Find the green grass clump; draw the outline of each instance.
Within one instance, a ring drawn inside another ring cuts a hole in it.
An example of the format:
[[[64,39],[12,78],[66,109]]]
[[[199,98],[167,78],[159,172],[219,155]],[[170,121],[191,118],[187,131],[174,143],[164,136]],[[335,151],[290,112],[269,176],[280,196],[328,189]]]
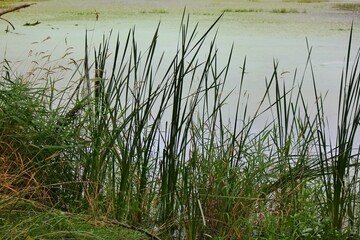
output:
[[[104,219],[100,220],[92,219],[91,216],[70,214],[54,209],[49,209],[34,202],[13,198],[10,203],[3,205],[0,211],[0,233],[3,239],[60,239],[84,239],[88,240],[95,239],[103,239],[116,240],[120,239],[127,240],[137,240],[150,238],[146,234],[139,231],[124,227],[118,223],[113,221]]]
[[[223,12],[228,12],[243,13],[259,12],[261,12],[264,10],[260,9],[254,9],[252,8],[248,9],[244,8],[236,9],[226,8],[228,9],[224,9]]]
[[[316,3],[327,2],[330,0],[297,0],[297,2],[302,3]]]
[[[5,3],[1,3],[3,4],[0,4],[0,9],[6,9],[12,6],[10,5]]]
[[[284,2],[291,2],[306,3],[318,3],[327,2],[330,0],[281,0]]]
[[[335,4],[334,8],[341,10],[350,11],[360,12],[360,3],[338,3],[340,4]]]
[[[56,81],[49,77],[37,84],[13,72],[8,61],[4,61],[0,82],[0,231],[6,235],[36,238],[60,238],[100,236],[108,227],[114,235],[119,230],[103,219],[114,219],[116,223],[123,222],[135,229],[146,229],[165,239],[342,239],[359,237],[358,230],[360,216],[358,179],[360,166],[358,142],[360,111],[360,83],[359,72],[360,50],[353,59],[350,55],[352,35],[351,31],[346,61],[339,87],[337,138],[335,142],[329,136],[323,96],[317,88],[309,47],[304,73],[299,79],[297,73],[285,80],[275,61],[272,75],[264,81],[264,90],[255,109],[249,109],[247,102],[250,97],[244,87],[247,58],[243,62],[237,84],[233,90],[239,99],[232,105],[234,115],[231,120],[224,117],[224,107],[232,91],[226,89],[233,49],[231,47],[226,61],[219,61],[215,35],[210,35],[221,16],[200,35],[198,25],[191,27],[189,17],[184,13],[181,21],[178,42],[174,56],[164,61],[162,53],[157,53],[158,27],[144,52],[138,48],[134,28],[121,42],[119,36],[111,47],[111,36],[105,36],[97,48],[89,50],[86,34],[84,59],[76,64],[75,72],[67,87],[57,89]],[[302,88],[309,71],[313,88],[313,99],[305,99]],[[260,129],[253,126],[262,117],[269,119]],[[106,229],[94,227],[83,219],[91,219]],[[13,199],[22,201],[14,207]],[[39,207],[29,207],[28,203]]]
[[[97,11],[63,11],[62,14],[73,16],[79,16],[77,17],[83,16],[81,17],[95,16],[95,12]]]
[[[169,12],[168,10],[164,9],[153,9],[149,10],[143,10],[139,13],[146,14],[168,14]]]
[[[290,13],[299,13],[299,10],[295,9],[291,8],[293,9],[279,8],[281,9],[274,9],[270,12],[275,13],[279,13],[283,14]]]

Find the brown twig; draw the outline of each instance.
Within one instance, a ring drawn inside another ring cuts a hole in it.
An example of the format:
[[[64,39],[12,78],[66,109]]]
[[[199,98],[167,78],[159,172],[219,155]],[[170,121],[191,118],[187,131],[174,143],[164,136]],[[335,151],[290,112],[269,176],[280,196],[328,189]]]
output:
[[[159,237],[154,234],[151,233],[143,229],[139,228],[126,224],[120,222],[116,220],[112,220],[111,223],[122,227],[137,231],[143,233],[149,237],[150,239],[157,240],[162,240]]]

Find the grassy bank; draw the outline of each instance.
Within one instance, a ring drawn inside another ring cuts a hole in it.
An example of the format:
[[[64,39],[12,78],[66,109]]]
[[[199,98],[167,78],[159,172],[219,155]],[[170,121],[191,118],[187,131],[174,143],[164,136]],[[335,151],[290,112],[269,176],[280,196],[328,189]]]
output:
[[[29,240],[38,239],[89,239],[130,240],[150,239],[148,235],[142,231],[135,229],[131,227],[106,218],[99,219],[95,219],[83,214],[73,214],[56,209],[50,208],[35,201],[30,201],[25,199],[13,198],[5,203],[5,198],[2,198],[0,216],[0,230],[2,239],[25,239]]]
[[[3,62],[0,86],[0,193],[1,236],[40,239],[57,233],[72,234],[88,232],[88,222],[104,224],[103,230],[110,227],[110,223],[125,224],[161,238],[166,239],[353,239],[359,238],[358,178],[359,156],[357,143],[360,109],[359,53],[351,56],[351,32],[347,59],[339,88],[337,138],[335,142],[329,137],[323,95],[317,89],[311,62],[311,47],[307,49],[309,55],[305,72],[311,72],[311,80],[295,74],[291,83],[283,81],[275,61],[272,74],[264,83],[266,88],[256,111],[249,111],[246,102],[249,97],[243,87],[245,79],[246,59],[236,89],[240,92],[237,103],[232,105],[236,116],[231,120],[223,118],[223,109],[228,97],[224,92],[231,61],[232,47],[227,62],[219,62],[216,38],[208,39],[218,20],[203,33],[199,33],[196,25],[192,28],[188,17],[184,13],[180,28],[177,51],[170,61],[164,61],[157,49],[157,29],[145,53],[138,49],[134,30],[130,30],[126,39],[117,39],[114,46],[110,46],[110,36],[105,36],[102,43],[92,53],[88,48],[86,39],[84,60],[76,65],[73,77],[66,88],[57,89],[56,79],[48,78],[43,81],[34,83],[12,71],[10,63]],[[302,93],[302,83],[312,81],[315,103],[307,102]],[[266,114],[273,116],[260,131],[254,129],[254,121]],[[39,219],[47,219],[50,224],[38,229]],[[98,238],[108,239],[106,235],[94,234]],[[111,224],[111,229],[117,234],[118,229]],[[309,112],[314,106],[317,112]]]

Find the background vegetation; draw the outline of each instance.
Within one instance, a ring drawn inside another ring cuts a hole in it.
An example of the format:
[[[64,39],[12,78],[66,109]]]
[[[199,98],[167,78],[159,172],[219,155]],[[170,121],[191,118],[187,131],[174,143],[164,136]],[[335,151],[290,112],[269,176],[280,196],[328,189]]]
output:
[[[290,84],[282,80],[275,61],[272,76],[264,82],[266,89],[255,113],[250,114],[246,103],[249,96],[243,88],[246,65],[245,58],[237,87],[240,92],[238,102],[234,104],[235,118],[230,120],[223,117],[223,108],[228,96],[224,91],[232,53],[230,48],[228,62],[218,62],[215,38],[209,39],[209,34],[218,20],[203,34],[199,34],[196,26],[191,28],[189,18],[184,14],[181,23],[177,52],[169,62],[164,62],[161,54],[157,59],[157,29],[145,53],[138,49],[134,29],[130,30],[126,39],[117,38],[115,46],[110,46],[110,37],[105,37],[92,56],[85,40],[85,55],[65,89],[58,89],[56,80],[48,78],[44,81],[33,83],[13,72],[9,63],[3,63],[0,91],[0,234],[10,239],[41,239],[56,236],[61,239],[71,236],[82,239],[85,230],[88,237],[107,239],[106,235],[88,233],[88,223],[104,225],[125,223],[154,238],[178,239],[356,239],[359,235],[359,196],[358,175],[359,167],[358,130],[360,115],[359,51],[351,58],[351,31],[347,58],[339,88],[337,136],[335,141],[329,137],[327,121],[323,107],[324,95],[317,90],[311,62],[311,50],[309,46],[305,72],[311,72],[312,80],[296,74]],[[309,112],[312,102],[307,102],[302,93],[303,81],[312,81],[316,112]],[[254,130],[254,122],[265,113],[273,117],[261,130]]]

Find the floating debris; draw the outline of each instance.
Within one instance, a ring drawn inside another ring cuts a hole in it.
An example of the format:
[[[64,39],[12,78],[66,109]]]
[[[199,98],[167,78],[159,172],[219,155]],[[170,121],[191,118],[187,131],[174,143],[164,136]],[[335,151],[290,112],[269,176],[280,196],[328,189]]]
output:
[[[25,23],[24,26],[35,26],[41,23],[40,21],[35,21],[37,22],[29,23]]]

